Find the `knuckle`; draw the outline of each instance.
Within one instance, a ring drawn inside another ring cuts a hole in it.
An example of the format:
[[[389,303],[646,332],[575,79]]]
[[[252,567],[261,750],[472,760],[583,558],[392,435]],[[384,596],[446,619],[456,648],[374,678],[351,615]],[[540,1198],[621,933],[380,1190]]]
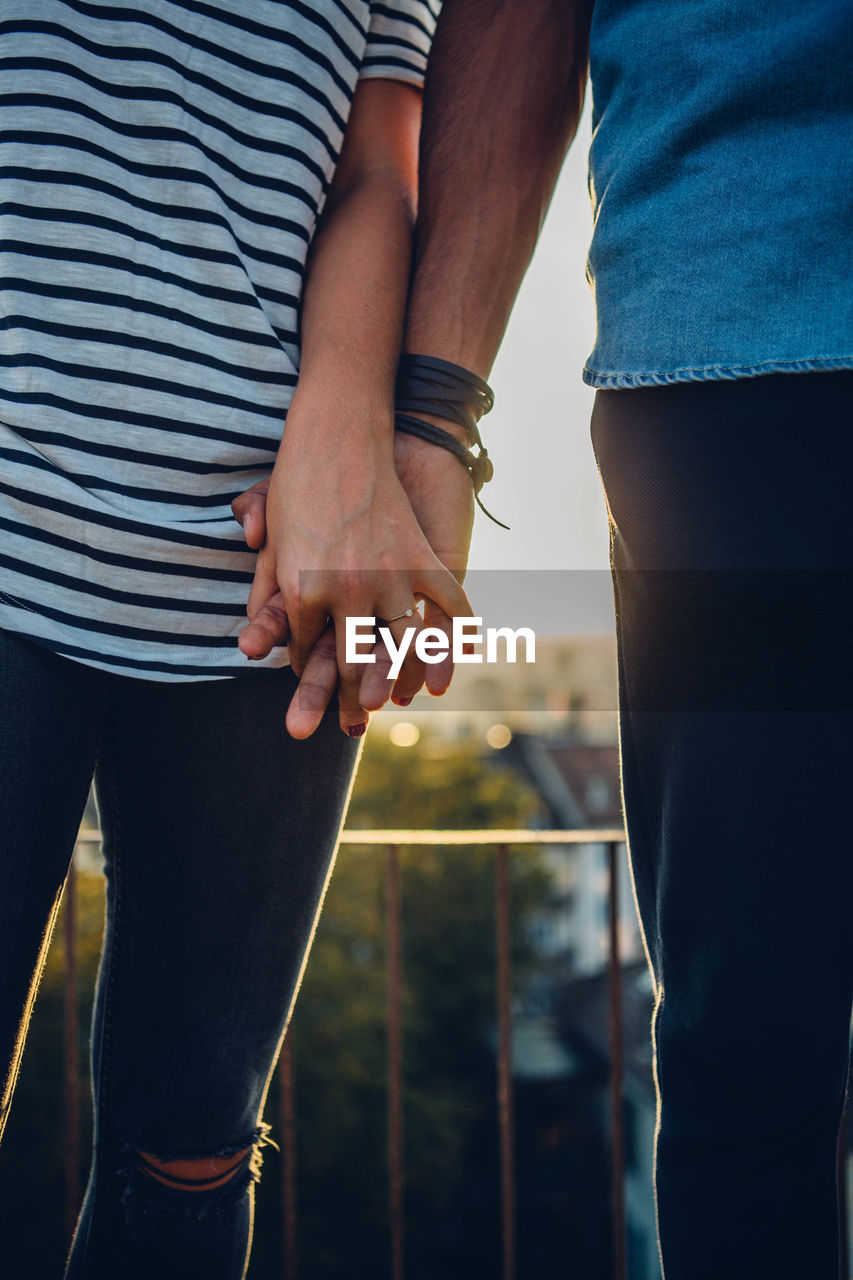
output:
[[[342,662],[339,666],[340,681],[343,686],[353,686],[359,683],[365,668],[364,666],[352,663]]]
[[[298,687],[298,696],[300,703],[310,709],[314,709],[325,706],[329,698],[330,690],[325,684],[309,677],[303,677]]]
[[[255,618],[255,622],[271,622],[278,625],[286,625],[288,620],[288,616],[282,600],[273,600],[267,602],[262,608],[257,611]]]
[[[312,650],[312,655],[318,660],[322,660],[328,662],[336,662],[336,646],[333,638],[324,634],[316,642]]]

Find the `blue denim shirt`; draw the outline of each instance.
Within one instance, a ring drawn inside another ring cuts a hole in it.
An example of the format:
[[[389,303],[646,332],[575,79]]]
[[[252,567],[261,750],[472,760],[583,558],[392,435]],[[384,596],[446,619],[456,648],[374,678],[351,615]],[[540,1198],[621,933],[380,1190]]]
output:
[[[853,240],[853,4],[845,0],[596,0],[591,37],[593,116],[590,181],[595,223],[588,271],[596,302],[597,339],[583,376],[590,385],[612,388],[853,366],[853,292],[850,269]]]

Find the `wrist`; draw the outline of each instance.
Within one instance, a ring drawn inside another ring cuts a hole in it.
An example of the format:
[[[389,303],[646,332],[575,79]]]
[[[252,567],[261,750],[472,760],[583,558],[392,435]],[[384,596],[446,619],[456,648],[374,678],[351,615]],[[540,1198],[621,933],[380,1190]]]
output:
[[[393,401],[391,394],[383,396],[367,390],[350,396],[338,381],[333,387],[298,388],[287,412],[281,445],[290,447],[297,443],[301,449],[321,448],[352,453],[366,450],[375,444],[386,451],[390,450],[394,434]]]
[[[444,310],[439,321],[429,310],[422,317],[412,313],[415,306],[420,310],[415,298],[419,285],[416,278],[411,297],[402,347],[402,354],[422,352],[469,370],[484,380],[489,378],[503,332],[495,342],[491,332],[484,336],[475,331],[476,325],[471,317],[463,313],[453,316],[449,314],[450,308]]]
[[[467,447],[470,442],[467,432],[458,423],[435,414],[423,413],[417,413],[418,418],[452,435],[458,442]],[[425,441],[412,437],[408,437],[424,448],[436,447]]]
[[[294,391],[293,402],[308,400],[312,403],[344,406],[348,404],[379,409],[393,403],[399,345],[399,335],[395,342],[361,336],[347,337],[331,335],[321,344],[314,340],[309,351],[304,344],[301,351],[297,384]]]
[[[493,477],[494,467],[479,431],[478,420],[491,411],[494,404],[494,393],[486,381],[470,369],[437,356],[404,352],[399,361],[396,388],[395,429],[397,433],[414,437],[451,454],[469,475],[477,504],[491,520],[505,528],[484,506],[479,497],[480,489]]]

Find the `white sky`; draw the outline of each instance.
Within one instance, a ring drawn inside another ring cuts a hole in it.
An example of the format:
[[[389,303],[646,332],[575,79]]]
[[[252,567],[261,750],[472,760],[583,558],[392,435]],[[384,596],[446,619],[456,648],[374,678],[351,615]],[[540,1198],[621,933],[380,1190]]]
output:
[[[591,217],[586,180],[586,162],[590,129],[588,108],[577,138],[566,161],[535,256],[522,288],[491,378],[497,405],[480,427],[495,465],[495,478],[481,493],[486,506],[512,528],[506,533],[477,511],[471,555],[471,569],[606,569],[608,564],[606,520],[602,493],[589,440],[589,419],[594,393],[581,382],[581,370],[593,344],[593,306],[585,275],[585,259],[591,232]]]

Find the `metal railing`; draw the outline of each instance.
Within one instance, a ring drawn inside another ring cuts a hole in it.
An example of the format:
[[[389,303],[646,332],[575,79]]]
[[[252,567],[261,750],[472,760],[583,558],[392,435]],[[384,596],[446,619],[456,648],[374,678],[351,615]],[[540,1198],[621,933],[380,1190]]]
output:
[[[622,1101],[624,1070],[620,949],[619,852],[626,838],[620,828],[583,830],[345,830],[340,838],[343,845],[385,847],[385,924],[387,987],[387,1086],[389,1265],[390,1280],[405,1280],[404,1209],[402,1002],[402,925],[399,853],[401,846],[491,846],[495,851],[495,957],[497,1034],[496,1117],[499,1136],[501,1203],[501,1280],[516,1280],[514,1125],[512,1073],[512,990],[510,849],[558,845],[605,845],[607,850],[609,902],[608,935],[611,1175],[613,1280],[626,1280],[625,1151]],[[71,1232],[79,1205],[80,1134],[76,931],[76,875],[73,865],[65,888],[62,942],[65,962],[64,1013],[65,1202],[67,1226]],[[283,1280],[298,1280],[296,1176],[296,1124],[292,1054],[286,1038],[277,1070],[281,1124],[283,1257]],[[86,828],[79,833],[78,844],[99,844],[100,832]]]

